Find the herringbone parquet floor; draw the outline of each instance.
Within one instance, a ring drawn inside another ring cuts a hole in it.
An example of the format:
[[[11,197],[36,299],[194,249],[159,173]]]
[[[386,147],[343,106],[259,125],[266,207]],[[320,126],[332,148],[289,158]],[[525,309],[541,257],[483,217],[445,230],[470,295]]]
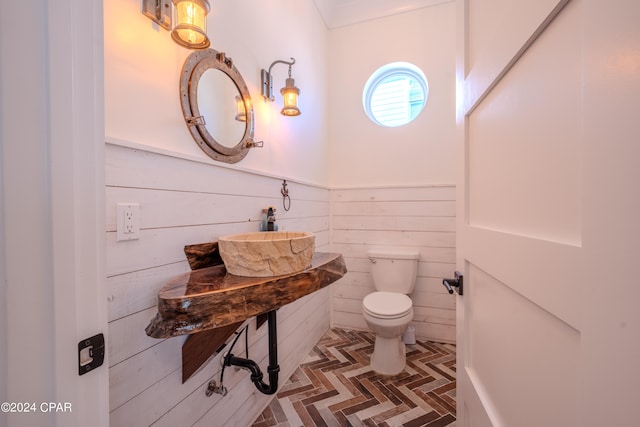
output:
[[[415,345],[407,346],[407,367],[401,374],[394,376],[382,376],[374,373],[369,367],[369,358],[373,350],[374,334],[367,332],[331,329],[318,343],[252,427],[278,426],[283,427],[314,426],[360,426],[455,427],[456,400],[455,361],[455,345],[418,341]]]

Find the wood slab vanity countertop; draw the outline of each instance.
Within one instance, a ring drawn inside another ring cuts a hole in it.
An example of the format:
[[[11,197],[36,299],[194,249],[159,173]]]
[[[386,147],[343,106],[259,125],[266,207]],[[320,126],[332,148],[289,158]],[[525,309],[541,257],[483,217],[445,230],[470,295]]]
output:
[[[278,308],[329,285],[344,276],[347,270],[342,254],[316,252],[313,256],[311,266],[303,271],[288,275],[269,277],[245,277],[228,274],[223,264],[195,270],[175,278],[160,290],[158,296],[158,312],[146,329],[147,335],[156,338],[164,338],[194,333],[230,325]]]

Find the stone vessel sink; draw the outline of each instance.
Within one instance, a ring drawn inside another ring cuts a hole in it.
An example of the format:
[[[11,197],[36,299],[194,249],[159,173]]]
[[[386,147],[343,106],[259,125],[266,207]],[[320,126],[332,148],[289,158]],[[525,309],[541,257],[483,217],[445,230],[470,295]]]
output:
[[[252,277],[267,277],[291,274],[303,271],[310,266],[315,247],[315,234],[307,232],[285,231],[273,231],[271,232],[261,232],[237,234],[220,237],[218,241],[220,254],[228,273],[239,276]]]

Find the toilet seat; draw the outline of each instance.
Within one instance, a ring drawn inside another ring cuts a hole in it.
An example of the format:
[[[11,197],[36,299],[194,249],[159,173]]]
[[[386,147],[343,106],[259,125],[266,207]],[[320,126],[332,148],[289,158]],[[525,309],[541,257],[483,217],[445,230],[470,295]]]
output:
[[[412,310],[412,301],[407,295],[394,292],[378,291],[367,295],[363,300],[362,306],[364,312],[373,317],[381,319],[396,319],[408,315]]]

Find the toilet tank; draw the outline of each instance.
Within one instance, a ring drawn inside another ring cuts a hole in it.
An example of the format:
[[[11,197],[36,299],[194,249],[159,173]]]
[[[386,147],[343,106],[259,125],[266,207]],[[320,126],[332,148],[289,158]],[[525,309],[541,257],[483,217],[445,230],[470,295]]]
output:
[[[413,292],[416,283],[419,252],[415,250],[399,249],[370,249],[367,253],[370,261],[371,273],[375,288],[378,291],[399,292],[397,293],[409,294]]]

